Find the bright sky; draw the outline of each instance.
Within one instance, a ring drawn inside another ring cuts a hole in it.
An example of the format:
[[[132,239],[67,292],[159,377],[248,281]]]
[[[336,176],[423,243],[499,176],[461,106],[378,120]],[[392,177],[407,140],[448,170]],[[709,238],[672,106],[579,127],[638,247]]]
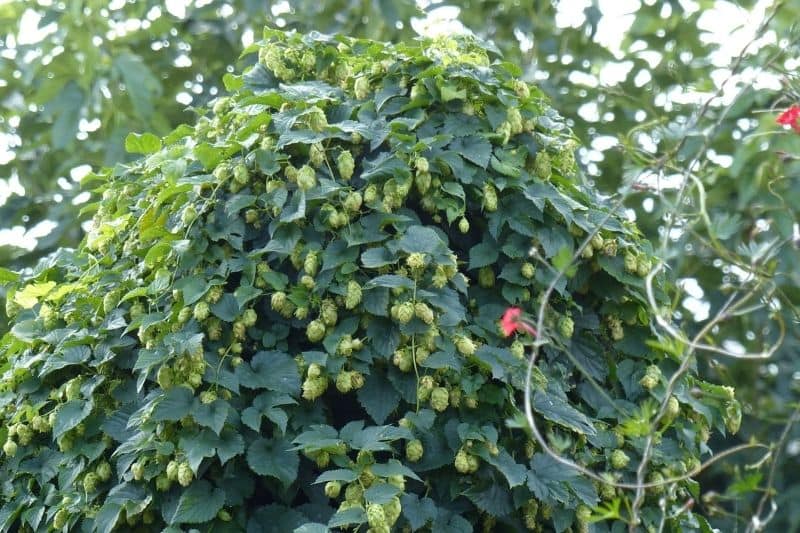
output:
[[[715,6],[700,17],[699,27],[705,34],[706,41],[720,44],[720,49],[711,58],[713,63],[719,67],[712,77],[718,85],[730,76],[727,65],[740,53],[742,44],[752,40],[766,10],[773,2],[769,0],[760,0],[751,13],[726,0],[717,0]],[[602,14],[595,40],[621,59],[604,67],[596,76],[580,73],[570,77],[573,83],[593,86],[617,84],[627,76],[632,67],[632,62],[622,60],[621,39],[634,20],[634,14],[641,4],[641,0],[598,0]],[[418,0],[419,6],[429,8],[427,19],[412,20],[412,26],[418,33],[430,36],[459,33],[466,30],[457,19],[460,9],[452,6],[429,9],[440,1]],[[50,221],[45,221],[26,231],[22,226],[0,230],[0,245],[12,245],[33,250],[38,239],[48,234],[55,225]],[[558,2],[557,24],[562,27],[580,27],[584,22],[583,10],[592,0],[570,0]],[[30,9],[23,17],[19,32],[20,42],[33,43],[46,39],[55,29],[54,24],[37,29],[39,19]],[[609,137],[598,137],[591,144],[586,156],[590,174],[595,161],[602,157],[602,151],[610,148],[616,141]],[[24,190],[16,176],[0,177],[0,206],[13,194],[24,194]],[[664,96],[662,105],[669,105],[670,101],[683,103],[704,101],[709,95],[687,89]],[[205,0],[165,0],[164,9],[175,17],[185,17],[187,6],[194,2],[201,5]],[[777,80],[746,70],[737,80],[774,88]],[[9,162],[14,156],[12,146],[21,140],[0,135],[0,161]],[[86,165],[72,169],[69,181],[64,177],[58,179],[63,187],[73,187],[90,170]],[[592,122],[600,121],[596,105],[589,103],[578,111],[583,119]],[[145,27],[150,22],[146,19],[142,21],[130,21],[114,30],[119,35]],[[289,3],[282,1],[272,4],[273,14],[277,16],[289,8]],[[680,0],[681,5],[690,12],[699,9],[699,4],[693,0]],[[775,42],[775,34],[768,31],[755,46]],[[636,83],[643,85],[649,81],[649,73],[642,71],[636,75]],[[9,39],[7,50],[0,50],[1,55],[13,54],[13,39]],[[111,0],[108,9],[119,8],[126,0]],[[252,31],[243,36],[244,45],[249,44],[254,38]],[[160,9],[156,7],[148,13],[148,18],[161,16]],[[649,60],[657,61],[656,52],[648,51],[641,54],[650,54]],[[100,127],[99,120],[97,124],[85,124],[85,129]],[[522,46],[535,46],[535,42],[523,42]],[[658,0],[643,0],[651,5]],[[732,98],[733,94],[729,93],[722,98]],[[648,140],[644,137],[640,142],[647,144]],[[670,10],[666,3],[662,9]],[[0,0],[1,3],[14,0]]]

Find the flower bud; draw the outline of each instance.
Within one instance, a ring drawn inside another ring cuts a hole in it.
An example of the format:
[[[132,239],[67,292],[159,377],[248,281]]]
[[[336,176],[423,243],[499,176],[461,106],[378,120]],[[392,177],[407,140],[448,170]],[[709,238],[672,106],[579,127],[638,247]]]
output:
[[[474,343],[469,337],[461,336],[456,339],[455,344],[458,352],[465,356],[471,356],[475,354],[476,348]]]
[[[188,463],[184,462],[178,466],[177,481],[181,486],[186,487],[191,484],[194,477],[194,475]]]
[[[341,490],[341,483],[337,481],[330,481],[326,483],[324,488],[324,492],[327,497],[333,499],[338,498]]]
[[[276,311],[280,311],[285,305],[287,301],[287,295],[281,291],[276,291],[271,297],[271,307]]]
[[[3,452],[9,457],[13,457],[16,455],[18,447],[16,443],[10,439],[4,443],[3,448]]]
[[[638,267],[637,256],[630,252],[626,252],[624,256],[624,267],[627,272],[632,273],[637,273]]]
[[[495,274],[493,270],[489,265],[480,269],[478,273],[478,282],[480,287],[485,288],[492,288],[495,284]]]
[[[346,151],[341,152],[337,158],[337,168],[342,179],[346,181],[350,180],[354,172],[355,164],[353,156],[350,151],[344,150]]]
[[[449,392],[446,388],[442,387],[435,387],[431,392],[430,402],[433,409],[440,412],[446,410],[449,404]]]
[[[460,449],[457,453],[455,457],[454,464],[456,471],[462,474],[470,473],[471,467],[469,459],[469,455],[464,449]]]
[[[497,211],[498,206],[498,198],[496,189],[490,183],[486,183],[483,188],[483,205],[485,210],[489,212]]]
[[[466,217],[462,217],[459,221],[459,222],[458,226],[460,233],[465,234],[469,232],[470,226],[469,222]]]
[[[325,337],[326,329],[324,322],[318,319],[312,321],[308,324],[306,332],[308,340],[311,342],[319,342]]]
[[[209,316],[210,310],[208,303],[204,301],[201,301],[196,304],[193,311],[193,315],[196,321],[201,321],[205,320]]]
[[[316,178],[316,174],[314,168],[308,165],[305,165],[299,169],[297,173],[297,184],[299,189],[303,191],[307,191],[314,187],[317,183]]]
[[[350,372],[346,371],[341,371],[336,377],[335,384],[337,389],[340,393],[345,394],[352,390],[352,378]]]
[[[574,322],[572,318],[568,316],[564,316],[559,320],[558,325],[559,333],[566,338],[571,338],[573,334],[574,330]]]
[[[354,94],[357,100],[364,100],[369,96],[370,86],[369,81],[366,76],[360,76],[355,80],[354,87]]]
[[[347,291],[345,299],[345,305],[346,309],[351,310],[358,306],[361,301],[362,297],[362,290],[359,284],[355,281],[350,280],[347,286]]]
[[[405,449],[406,458],[411,462],[418,462],[422,457],[424,453],[424,449],[422,443],[419,439],[415,439],[408,442]]]
[[[621,449],[617,449],[612,452],[610,459],[611,465],[614,469],[621,469],[625,468],[628,464],[630,460],[629,456]]]

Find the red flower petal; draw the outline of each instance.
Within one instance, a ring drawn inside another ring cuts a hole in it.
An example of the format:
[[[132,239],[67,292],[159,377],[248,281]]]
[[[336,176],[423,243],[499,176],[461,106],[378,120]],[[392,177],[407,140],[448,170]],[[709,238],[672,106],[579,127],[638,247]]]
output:
[[[776,118],[776,123],[783,125],[788,125],[796,132],[800,133],[800,124],[798,124],[798,119],[800,119],[800,106],[796,105],[791,106]]]
[[[506,337],[518,331],[526,332],[532,335],[536,335],[536,331],[534,328],[520,320],[522,310],[517,307],[510,307],[505,312],[502,317],[500,322],[501,328]]]

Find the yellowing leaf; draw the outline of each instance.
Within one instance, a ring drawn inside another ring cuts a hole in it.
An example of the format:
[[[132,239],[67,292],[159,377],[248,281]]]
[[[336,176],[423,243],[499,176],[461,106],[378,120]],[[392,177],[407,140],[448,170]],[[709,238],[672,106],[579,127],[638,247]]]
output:
[[[29,309],[35,306],[38,302],[40,298],[46,295],[56,286],[56,282],[49,281],[47,282],[30,284],[20,291],[16,292],[14,296],[14,301],[22,307],[26,309]]]

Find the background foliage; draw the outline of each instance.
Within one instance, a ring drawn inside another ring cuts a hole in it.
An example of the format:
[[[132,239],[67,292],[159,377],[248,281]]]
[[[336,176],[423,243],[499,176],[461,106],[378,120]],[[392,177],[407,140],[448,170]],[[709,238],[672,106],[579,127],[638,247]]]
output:
[[[663,178],[682,174],[697,153],[701,164],[693,170],[706,192],[706,212],[699,211],[697,181],[680,199],[674,191],[636,188],[624,201],[636,214],[638,223],[654,240],[665,234],[664,213],[683,213],[672,221],[683,229],[662,250],[676,279],[693,279],[702,288],[675,300],[680,307],[689,295],[718,309],[735,288],[750,291],[754,279],[763,281],[756,303],[780,299],[779,314],[789,334],[769,361],[734,361],[721,356],[699,358],[711,376],[736,384],[747,411],[741,436],[776,442],[796,406],[796,324],[797,248],[790,243],[796,222],[797,168],[798,137],[780,132],[774,123],[775,110],[794,102],[797,7],[790,2],[775,3],[770,21],[756,36],[762,39],[737,61],[722,43],[707,40],[721,19],[702,17],[714,7],[735,8],[726,2],[645,2],[633,11],[633,22],[615,52],[593,41],[602,22],[600,6],[590,2],[583,8],[584,22],[575,28],[557,24],[557,5],[549,2],[461,2],[459,19],[478,34],[492,39],[508,58],[532,72],[547,73],[538,85],[551,94],[580,137],[589,140],[601,134],[605,142],[590,143],[580,160],[602,189],[613,195],[621,185],[651,171]],[[212,2],[172,15],[159,3],[136,2],[105,5],[71,2],[64,5],[2,4],[4,52],[0,58],[3,130],[10,145],[0,176],[23,185],[25,194],[12,194],[0,208],[3,225],[31,228],[43,220],[53,220],[55,228],[30,251],[12,246],[2,247],[4,265],[15,268],[33,265],[36,258],[58,246],[76,244],[82,235],[74,221],[81,219],[71,201],[80,191],[69,171],[85,162],[95,167],[124,158],[122,138],[129,129],[162,133],[192,117],[185,104],[201,106],[212,96],[244,36],[266,23],[394,40],[414,35],[409,19],[415,6],[393,2],[291,2],[275,12],[265,12],[257,2]],[[760,470],[743,470],[732,460],[728,467],[710,472],[708,483],[724,496],[702,502],[722,513],[719,523],[729,529],[731,521],[747,522],[755,508],[741,498],[732,503],[724,498],[768,486],[770,463]],[[762,336],[775,340],[775,312],[758,308],[744,316],[730,317],[713,336],[718,345],[729,339],[757,350]],[[796,491],[797,430],[790,429],[777,448],[779,503],[790,501]],[[52,32],[39,42],[25,42],[18,33],[21,19],[39,13],[41,28],[53,23]],[[800,511],[783,504],[769,526],[778,530],[799,524]],[[604,66],[631,61],[631,67],[617,84],[601,78]],[[755,72],[772,72],[782,84],[752,84]],[[767,3],[741,2],[759,20]],[[688,333],[699,328],[684,308],[682,325]],[[726,79],[725,96],[710,98]],[[580,11],[573,2],[564,2],[561,10]]]

